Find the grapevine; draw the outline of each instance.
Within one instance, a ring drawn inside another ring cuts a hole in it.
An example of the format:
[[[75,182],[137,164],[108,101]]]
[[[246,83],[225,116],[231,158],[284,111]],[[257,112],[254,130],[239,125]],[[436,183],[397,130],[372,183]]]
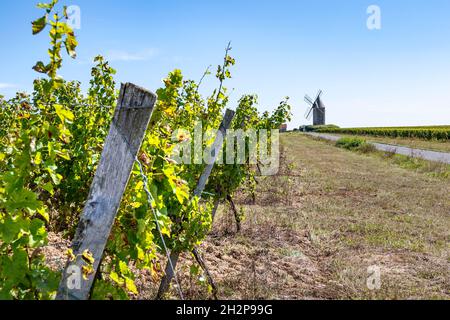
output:
[[[70,58],[76,59],[77,38],[67,21],[67,8],[58,11],[58,0],[50,2],[38,4],[44,15],[32,23],[32,34],[38,35],[47,30],[50,39],[49,62],[38,61],[32,68],[43,77],[34,80],[34,88],[32,94],[18,93],[13,99],[0,99],[0,299],[54,299],[61,275],[60,270],[51,269],[42,249],[48,244],[48,232],[54,232],[72,239],[100,158],[118,96],[114,76],[116,72],[102,56],[95,57],[88,92],[83,95],[79,81],[66,81],[57,74],[63,64],[64,50]],[[222,115],[230,103],[225,82],[232,77],[231,69],[236,62],[230,54],[232,49],[229,43],[222,63],[216,69],[217,88],[204,98],[199,92],[200,86],[210,73],[208,68],[199,83],[185,78],[180,70],[174,70],[165,78],[163,87],[157,90],[158,100],[138,158],[140,165],[134,167],[97,274],[92,276],[92,256],[89,251],[83,252],[83,277],[96,276],[91,299],[127,299],[139,294],[135,282],[137,270],[148,270],[155,279],[162,277],[159,266],[161,257],[169,252],[192,252],[205,238],[211,229],[213,207],[216,202],[228,199],[240,188],[251,190],[255,183],[255,167],[246,163],[230,165],[219,164],[215,166],[204,194],[200,196],[192,195],[205,165],[196,161],[195,151],[189,157],[189,163],[178,163],[172,159],[179,145],[193,142],[193,133],[199,126],[204,132],[217,130],[222,120]],[[290,105],[284,100],[273,114],[258,114],[256,95],[245,95],[240,99],[232,129],[276,129],[290,118]],[[200,149],[206,149],[211,145],[212,139],[200,140]],[[70,249],[66,254],[69,261],[76,259]]]

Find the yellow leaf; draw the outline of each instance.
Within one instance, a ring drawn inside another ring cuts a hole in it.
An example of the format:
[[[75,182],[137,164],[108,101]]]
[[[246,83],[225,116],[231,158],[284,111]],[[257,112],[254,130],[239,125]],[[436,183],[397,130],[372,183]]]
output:
[[[42,156],[41,152],[37,152],[35,158],[34,157],[34,162],[36,165],[40,165],[42,162]]]
[[[69,121],[73,121],[74,119],[74,114],[69,110],[65,108],[61,105],[57,104],[54,105],[56,113],[62,122],[63,122],[67,119]]]
[[[134,191],[138,191],[142,189],[144,185],[145,184],[141,181],[139,181],[136,185],[134,189],[136,190]]]
[[[164,112],[165,112],[167,116],[172,117],[175,115],[176,108],[174,107],[170,107],[164,110]]]
[[[157,146],[159,145],[159,141],[158,137],[154,136],[150,136],[148,139],[148,143],[153,146]]]
[[[94,268],[93,270],[92,266],[82,266],[83,279],[87,281],[90,275],[94,273]]]
[[[25,114],[21,114],[17,117],[20,119],[29,119],[30,118],[30,114],[26,113]]]
[[[116,272],[112,271],[110,274],[110,278],[119,285],[123,285],[124,284],[124,280],[121,278],[119,276]]]
[[[145,254],[144,250],[143,250],[138,246],[136,246],[137,251],[138,255],[138,259],[140,260],[144,260],[145,258]]]
[[[69,153],[69,151],[65,150],[61,150],[63,151],[56,151],[56,155],[66,160],[71,160]]]
[[[83,252],[82,257],[83,259],[86,263],[93,264],[95,260],[92,254],[89,250],[90,249],[87,249]]]
[[[49,222],[49,215],[45,208],[39,208],[41,209],[37,209],[37,212],[47,221],[45,222]]]
[[[127,289],[134,294],[138,294],[137,288],[136,287],[134,281],[128,278],[125,279],[125,284]]]
[[[170,229],[164,226],[160,226],[161,228],[161,234],[165,235],[169,237],[170,237]]]
[[[76,258],[76,256],[74,254],[72,249],[68,249],[66,252],[66,254],[68,257],[69,261],[71,261],[71,262],[75,260]]]
[[[119,268],[122,275],[125,275],[129,273],[129,269],[126,263],[122,261],[119,261]]]
[[[134,209],[141,207],[142,205],[142,204],[138,202],[134,202],[130,204],[132,208],[136,208]]]

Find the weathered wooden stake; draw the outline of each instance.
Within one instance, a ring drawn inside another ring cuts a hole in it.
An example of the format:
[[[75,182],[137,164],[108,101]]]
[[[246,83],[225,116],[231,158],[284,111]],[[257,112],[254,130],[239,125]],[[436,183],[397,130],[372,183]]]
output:
[[[197,262],[204,272],[210,285],[212,290],[212,294],[215,300],[218,300],[218,289],[216,284],[202,256],[199,251],[195,247],[192,251],[192,253]]]
[[[231,208],[233,212],[236,223],[237,232],[239,233],[241,230],[241,219],[238,212],[233,200],[231,196],[229,195],[227,195],[227,200],[230,204]]]
[[[156,100],[156,95],[146,90],[129,83],[122,85],[115,113],[108,136],[105,142],[100,162],[92,184],[89,196],[84,208],[72,246],[73,252],[77,257],[74,261],[67,264],[62,277],[56,299],[61,300],[87,300],[108,238],[118,210],[124,192],[128,183],[135,160],[140,148],[153,111]],[[86,264],[82,258],[84,250],[89,250],[95,259],[93,265],[94,272],[85,280],[81,278],[82,268]]]
[[[220,135],[218,134],[211,148],[211,163],[207,165],[202,174],[200,178],[196,188],[194,192],[194,196],[201,198],[202,195],[209,177],[222,148],[223,143],[226,136],[226,132],[229,128],[234,117],[235,112],[229,109],[227,109],[223,120],[219,128]],[[174,273],[169,263],[167,263],[165,270],[165,274],[162,279],[160,285],[156,298],[157,299],[162,299],[164,295],[167,291],[174,276]],[[171,259],[173,268],[176,268],[177,263],[179,258],[180,252],[172,252],[170,258]]]
[[[229,128],[234,117],[235,112],[227,108],[225,115],[221,124],[218,130],[220,134],[218,134],[211,148],[211,163],[208,164],[204,170],[200,178],[197,186],[194,192],[194,196],[201,197],[213,168],[222,148],[223,143],[226,138],[226,132]]]

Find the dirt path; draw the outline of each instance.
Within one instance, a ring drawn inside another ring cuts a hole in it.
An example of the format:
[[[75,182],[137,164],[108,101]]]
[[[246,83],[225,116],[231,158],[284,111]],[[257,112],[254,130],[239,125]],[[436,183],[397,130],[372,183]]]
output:
[[[411,148],[402,146],[370,142],[372,144],[376,147],[377,150],[396,153],[397,154],[419,158],[431,161],[441,162],[445,163],[450,164],[450,153],[441,152]],[[332,141],[336,141],[342,138],[338,135],[327,134],[317,133],[306,133],[309,135],[320,138]]]

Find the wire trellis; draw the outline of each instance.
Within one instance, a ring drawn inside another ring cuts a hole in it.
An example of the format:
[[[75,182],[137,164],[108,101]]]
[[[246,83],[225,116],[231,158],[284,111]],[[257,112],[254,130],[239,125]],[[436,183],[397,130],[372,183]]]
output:
[[[145,175],[142,163],[139,160],[136,156],[135,161],[139,167],[140,172],[140,176],[144,185],[144,190],[147,196],[147,201],[150,208],[153,214],[157,228],[159,234],[163,245],[164,250],[167,256],[168,263],[174,276],[174,279],[176,283],[176,288],[181,300],[184,300],[184,298],[178,278],[177,274],[172,262],[170,255],[171,255],[168,249],[163,236],[158,220],[157,213],[153,205],[154,199],[149,189],[148,182],[148,177]]]

